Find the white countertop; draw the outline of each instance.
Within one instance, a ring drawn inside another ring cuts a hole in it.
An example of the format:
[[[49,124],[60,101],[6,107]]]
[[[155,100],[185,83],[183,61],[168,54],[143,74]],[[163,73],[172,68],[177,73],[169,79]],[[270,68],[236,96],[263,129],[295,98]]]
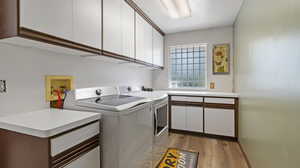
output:
[[[53,109],[44,109],[44,110],[14,115],[9,116],[0,118],[0,128],[20,133],[38,137],[43,138],[50,137],[69,130],[88,123],[97,120],[101,117],[99,113],[83,112],[67,110]]]
[[[168,97],[168,93],[165,91],[155,91],[151,92],[141,91],[135,91],[137,92],[132,92],[128,93],[128,95],[142,97],[146,98],[150,101],[153,101],[163,99]]]
[[[217,97],[232,97],[236,98],[240,96],[236,93],[226,92],[216,92],[200,91],[165,91],[170,95],[176,95],[174,96],[178,95],[191,96],[200,96]]]
[[[199,96],[218,97],[225,97],[236,98],[240,96],[236,93],[224,92],[216,92],[198,91],[181,91],[163,90],[157,90],[152,92],[140,91],[136,91],[128,93],[129,95],[134,96],[144,97],[148,99],[150,100],[148,101],[153,101],[162,99],[168,97],[168,95],[181,96]]]

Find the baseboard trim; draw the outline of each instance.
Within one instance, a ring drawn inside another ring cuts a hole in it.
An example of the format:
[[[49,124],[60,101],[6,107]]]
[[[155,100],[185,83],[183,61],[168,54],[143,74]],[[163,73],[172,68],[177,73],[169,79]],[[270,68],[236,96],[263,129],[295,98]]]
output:
[[[240,142],[238,140],[237,142],[242,153],[246,161],[248,168],[252,168],[251,164],[247,155],[246,154],[246,153],[243,148]]]
[[[174,129],[170,129],[169,132],[174,133],[185,134],[190,135],[203,137],[217,139],[225,140],[230,141],[238,142],[238,139],[235,137],[222,136],[218,135],[209,134],[196,132],[189,131],[179,130]]]

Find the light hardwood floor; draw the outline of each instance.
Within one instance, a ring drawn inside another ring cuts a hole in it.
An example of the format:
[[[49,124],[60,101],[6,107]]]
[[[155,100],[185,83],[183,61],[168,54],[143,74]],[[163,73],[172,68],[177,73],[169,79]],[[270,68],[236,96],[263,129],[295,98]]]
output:
[[[188,135],[177,134],[171,133],[168,142],[168,146],[170,147],[197,152],[199,152],[198,168],[248,168],[246,161],[241,151],[237,142],[233,142],[227,141],[208,138]]]

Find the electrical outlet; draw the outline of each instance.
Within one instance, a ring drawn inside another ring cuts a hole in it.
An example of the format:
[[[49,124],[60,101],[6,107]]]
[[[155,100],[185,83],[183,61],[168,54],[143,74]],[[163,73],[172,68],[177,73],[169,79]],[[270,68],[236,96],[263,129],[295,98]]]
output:
[[[210,82],[210,89],[215,89],[215,82]]]
[[[6,82],[6,80],[0,80],[0,93],[6,93],[7,89]]]

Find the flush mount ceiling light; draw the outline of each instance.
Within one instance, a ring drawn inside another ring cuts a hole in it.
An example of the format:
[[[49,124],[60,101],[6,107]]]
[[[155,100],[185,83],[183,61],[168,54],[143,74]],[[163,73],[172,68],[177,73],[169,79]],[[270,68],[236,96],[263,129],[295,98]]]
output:
[[[190,17],[191,15],[191,11],[190,7],[189,0],[160,0],[163,5],[167,10],[169,14],[172,18],[183,18]]]

